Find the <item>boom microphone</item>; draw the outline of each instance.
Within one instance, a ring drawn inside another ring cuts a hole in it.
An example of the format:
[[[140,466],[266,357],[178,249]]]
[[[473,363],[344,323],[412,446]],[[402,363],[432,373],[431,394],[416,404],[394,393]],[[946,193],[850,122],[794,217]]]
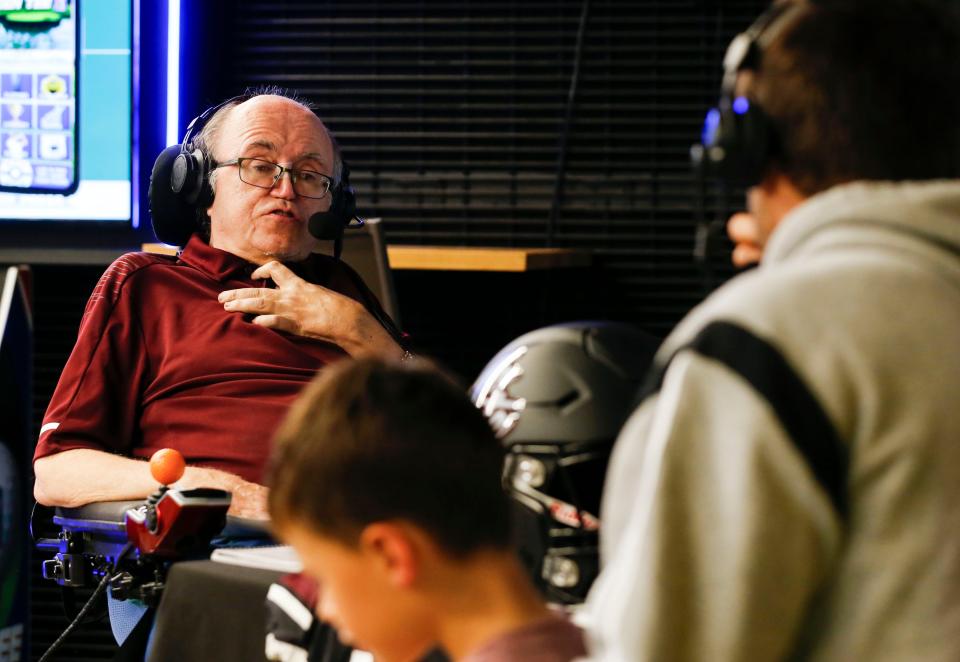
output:
[[[339,259],[342,252],[343,242],[343,233],[346,227],[358,228],[364,226],[364,220],[355,215],[355,207],[351,204],[345,215],[343,209],[330,210],[313,214],[308,220],[308,232],[318,240],[334,240],[334,250],[333,255],[335,259]]]
[[[313,237],[323,240],[335,240],[341,237],[344,229],[344,222],[340,214],[323,211],[311,215],[308,220],[308,230]]]

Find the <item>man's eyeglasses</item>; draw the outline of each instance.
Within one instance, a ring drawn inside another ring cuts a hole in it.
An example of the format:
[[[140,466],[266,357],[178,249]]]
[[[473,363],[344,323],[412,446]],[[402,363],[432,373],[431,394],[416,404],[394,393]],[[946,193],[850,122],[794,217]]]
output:
[[[289,173],[294,192],[299,196],[317,199],[325,197],[333,183],[328,176],[312,170],[288,168],[268,161],[256,158],[240,157],[233,160],[214,165],[214,169],[234,165],[238,166],[239,177],[242,182],[261,188],[270,189],[274,187],[285,172]]]

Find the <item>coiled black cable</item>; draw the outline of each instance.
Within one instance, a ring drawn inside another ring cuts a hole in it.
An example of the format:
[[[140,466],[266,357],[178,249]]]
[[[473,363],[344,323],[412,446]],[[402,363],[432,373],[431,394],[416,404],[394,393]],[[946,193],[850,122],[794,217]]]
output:
[[[80,624],[84,617],[92,607],[97,599],[105,590],[109,584],[120,562],[133,548],[133,544],[128,542],[122,549],[115,560],[110,571],[106,572],[90,597],[61,635],[57,638],[39,659],[38,662],[47,662],[55,652]]]

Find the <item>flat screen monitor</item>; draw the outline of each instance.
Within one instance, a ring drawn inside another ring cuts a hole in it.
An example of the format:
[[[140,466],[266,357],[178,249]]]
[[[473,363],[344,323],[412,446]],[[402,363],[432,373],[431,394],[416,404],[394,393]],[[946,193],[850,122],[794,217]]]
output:
[[[0,0],[0,221],[131,221],[132,107],[132,4],[130,0]]]

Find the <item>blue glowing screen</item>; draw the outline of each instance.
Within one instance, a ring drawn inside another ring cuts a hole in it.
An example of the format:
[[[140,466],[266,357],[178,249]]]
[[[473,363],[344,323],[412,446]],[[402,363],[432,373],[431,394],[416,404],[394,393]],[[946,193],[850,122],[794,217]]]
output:
[[[126,0],[5,0],[0,3],[0,177],[10,180],[3,185],[23,188],[23,192],[0,192],[0,220],[105,220],[129,222],[131,217],[132,111],[132,1]],[[74,132],[79,146],[74,154]]]

